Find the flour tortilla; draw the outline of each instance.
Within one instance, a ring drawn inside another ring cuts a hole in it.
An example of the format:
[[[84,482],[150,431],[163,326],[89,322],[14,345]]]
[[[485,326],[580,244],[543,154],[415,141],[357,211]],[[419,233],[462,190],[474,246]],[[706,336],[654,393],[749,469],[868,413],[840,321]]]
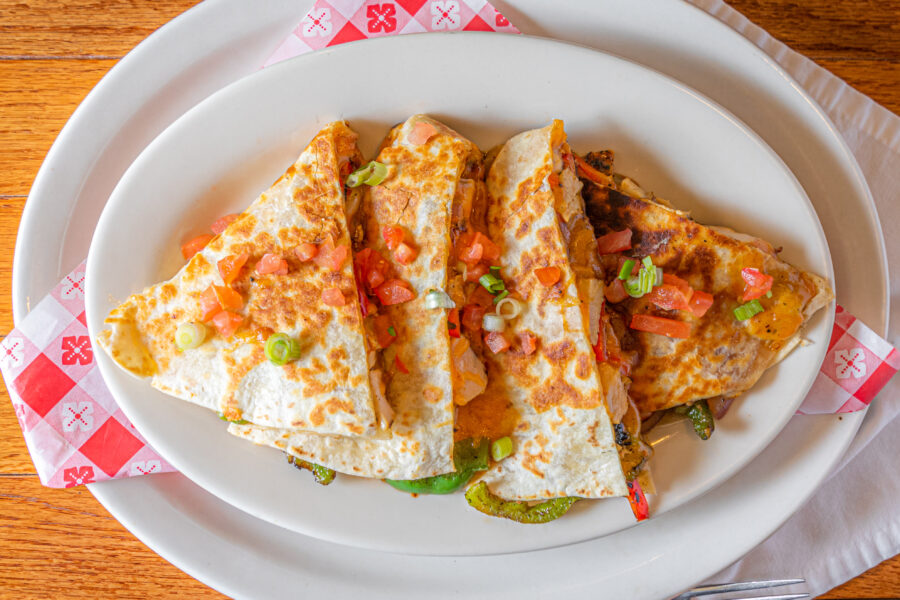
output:
[[[334,244],[350,246],[350,215],[346,215],[343,176],[361,162],[354,132],[343,122],[334,122],[320,131],[286,173],[170,280],[145,289],[114,309],[106,320],[108,328],[98,336],[98,342],[122,368],[139,377],[149,377],[152,385],[161,391],[226,415],[231,420],[243,419],[258,425],[346,435],[372,435],[379,431],[378,416],[368,374],[367,349],[351,261],[347,260],[337,273],[311,262],[299,262],[293,251],[302,242],[321,244],[330,238]],[[251,256],[232,287],[242,295],[244,324],[231,339],[224,339],[210,327],[206,341],[196,349],[180,351],[175,346],[175,331],[180,324],[200,320],[199,296],[212,285],[224,285],[216,264],[221,258],[244,253]],[[264,353],[265,339],[273,332],[287,333],[300,341],[303,349],[300,359],[281,368],[269,362]],[[258,275],[253,268],[265,253],[276,253],[287,260],[291,268],[287,275]],[[321,302],[323,289],[339,287],[347,304],[334,308]]]

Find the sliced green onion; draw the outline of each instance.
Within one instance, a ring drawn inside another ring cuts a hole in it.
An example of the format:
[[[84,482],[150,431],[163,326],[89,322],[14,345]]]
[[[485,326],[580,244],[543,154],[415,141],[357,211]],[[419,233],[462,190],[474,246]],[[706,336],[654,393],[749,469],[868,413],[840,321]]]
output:
[[[641,287],[640,278],[632,276],[624,283],[624,288],[628,295],[635,298],[641,298],[644,294]]]
[[[218,413],[218,415],[221,420],[240,425],[249,424],[250,422],[246,420],[243,419],[233,420],[228,419],[223,413]]]
[[[735,308],[733,311],[735,318],[739,321],[747,320],[757,314],[764,312],[764,309],[757,298],[746,303]]]
[[[649,269],[647,268],[641,270],[639,274],[639,284],[642,295],[650,293],[656,280],[656,275],[655,268],[651,266]]]
[[[627,259],[623,264],[620,270],[618,275],[618,279],[625,281],[631,276],[633,269],[636,263],[636,261],[632,259]]]
[[[645,268],[651,271],[654,267],[651,257],[647,256],[646,256],[641,261]]]
[[[284,365],[299,358],[301,353],[300,345],[296,340],[285,334],[281,333],[271,335],[267,340],[265,347],[265,353],[270,362],[278,366]]]
[[[498,275],[502,267],[497,266],[490,266],[489,269],[492,273],[497,273]]]
[[[494,299],[492,303],[497,304],[502,300],[509,294],[508,290],[502,290]]]
[[[207,329],[203,324],[194,322],[188,322],[180,325],[177,329],[175,335],[175,343],[178,350],[183,351],[189,349],[197,348],[205,340],[207,333]]]
[[[773,295],[771,290],[770,290],[766,292],[765,297],[767,298],[771,298]]]
[[[496,314],[508,320],[515,318],[521,313],[523,307],[521,302],[513,298],[504,298],[499,300],[495,310]],[[508,306],[512,309],[504,314],[504,308]]]
[[[363,184],[374,186],[380,184],[386,177],[388,173],[387,166],[376,161],[372,161],[365,165],[359,168],[349,175],[346,181],[347,186],[353,188],[357,187]]]
[[[434,309],[439,308],[452,309],[456,307],[455,303],[443,290],[430,290],[425,297],[425,307],[428,309]]]
[[[493,294],[495,294],[505,289],[505,285],[503,281],[491,273],[483,275],[478,279],[480,284]]]
[[[396,337],[397,335],[396,331],[393,325],[388,327],[388,332],[392,337]]]
[[[655,278],[654,287],[657,287],[663,284],[663,270],[659,267],[655,267]]]
[[[490,332],[501,332],[505,330],[506,326],[506,319],[496,314],[485,314],[483,318],[483,329]]]
[[[494,441],[491,446],[491,455],[494,461],[500,461],[512,454],[513,446],[511,438],[508,436],[504,437]]]

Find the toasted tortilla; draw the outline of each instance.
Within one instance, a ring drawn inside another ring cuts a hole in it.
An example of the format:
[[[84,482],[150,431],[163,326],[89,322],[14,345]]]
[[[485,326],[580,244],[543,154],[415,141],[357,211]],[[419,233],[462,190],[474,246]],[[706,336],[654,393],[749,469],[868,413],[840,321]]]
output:
[[[386,180],[368,190],[362,205],[365,240],[360,246],[374,249],[390,260],[396,276],[410,283],[418,296],[412,301],[378,308],[390,316],[398,337],[383,353],[381,358],[387,381],[386,396],[396,416],[385,435],[365,437],[328,436],[244,425],[230,425],[229,432],[254,442],[279,448],[297,457],[355,476],[397,479],[416,479],[454,471],[453,458],[454,386],[446,310],[425,308],[425,296],[429,289],[446,290],[451,276],[451,235],[452,211],[458,188],[472,184],[468,177],[478,172],[482,154],[474,144],[446,126],[423,115],[417,115],[393,129],[383,143],[377,160],[389,167]],[[382,236],[382,228],[393,224],[404,228],[420,253],[409,266],[392,261]],[[435,133],[423,144],[412,143],[408,138],[419,122],[432,125]],[[399,369],[397,359],[406,369]]]
[[[569,151],[561,120],[550,126],[516,135],[498,153],[486,179],[489,199],[487,219],[490,238],[501,247],[500,262],[502,277],[512,296],[522,300],[522,313],[508,324],[505,334],[510,341],[527,332],[537,336],[537,351],[526,355],[517,342],[506,352],[487,354],[489,385],[482,399],[473,400],[470,410],[478,410],[478,402],[494,402],[503,397],[514,450],[510,456],[494,464],[480,478],[492,493],[504,499],[528,501],[569,496],[592,498],[628,495],[604,390],[593,351],[591,320],[598,320],[602,297],[602,283],[592,234],[584,215],[584,207],[574,169],[562,156]],[[556,266],[560,271],[560,280],[548,288],[537,280],[535,269]],[[581,239],[590,239],[590,246],[581,246]]]
[[[644,417],[656,411],[715,397],[734,397],[750,389],[767,369],[784,358],[802,339],[802,328],[809,318],[833,299],[833,293],[822,277],[799,269],[782,260],[770,244],[760,239],[725,228],[704,226],[658,199],[649,197],[626,177],[622,182],[631,195],[610,187],[586,181],[584,195],[589,216],[598,236],[628,228],[633,231],[631,254],[637,257],[650,256],[656,266],[687,281],[693,288],[714,294],[714,303],[706,314],[698,318],[687,312],[663,310],[643,298],[630,298],[609,306],[620,318],[618,330],[623,350],[633,354],[630,394]],[[775,278],[771,296],[758,299],[766,310],[744,322],[735,319],[733,309],[743,303],[741,299],[745,285],[740,271],[751,266]],[[632,315],[645,313],[692,323],[688,339],[677,339],[633,330],[627,327]]]
[[[149,377],[152,385],[161,391],[224,414],[229,420],[245,420],[259,425],[347,435],[374,434],[380,430],[373,391],[369,383],[366,340],[350,258],[336,272],[309,261],[301,262],[293,252],[300,242],[323,244],[329,237],[335,245],[350,245],[350,215],[345,213],[343,175],[360,162],[355,133],[343,122],[334,122],[319,132],[287,172],[219,235],[197,254],[170,280],[145,289],[115,308],[106,320],[108,328],[98,335],[98,342],[120,366],[138,377]],[[183,323],[200,321],[200,295],[212,285],[224,285],[216,263],[225,257],[245,253],[250,257],[232,288],[242,295],[244,323],[231,338],[225,339],[208,326],[207,340],[197,348],[179,352],[175,345],[175,330]],[[268,361],[263,350],[267,337],[276,331],[290,335],[302,343],[302,357],[282,367]],[[290,263],[287,275],[258,275],[253,268],[265,253],[276,253]],[[338,286],[347,301],[343,307],[328,306],[322,300],[322,291]]]

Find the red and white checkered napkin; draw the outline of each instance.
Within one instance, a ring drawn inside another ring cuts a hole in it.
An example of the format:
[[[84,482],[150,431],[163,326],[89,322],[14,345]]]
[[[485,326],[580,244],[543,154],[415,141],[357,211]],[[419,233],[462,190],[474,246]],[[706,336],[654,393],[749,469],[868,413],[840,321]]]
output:
[[[105,385],[94,362],[84,311],[84,262],[43,299],[0,344],[0,367],[41,482],[49,487],[68,487],[101,480],[174,470],[144,440],[125,417]],[[319,0],[264,66],[310,51],[345,42],[394,34],[460,30],[520,33],[506,18],[484,0],[395,0],[389,3],[366,0]],[[804,414],[851,412],[865,407],[900,367],[900,353],[839,306],[828,353],[812,388],[798,412]]]
[[[86,326],[84,298],[85,266],[83,262],[56,286],[0,344],[0,367],[31,456],[42,483],[50,487],[68,487],[109,479],[175,470],[147,444],[120,409],[104,382],[93,358],[93,350]]]

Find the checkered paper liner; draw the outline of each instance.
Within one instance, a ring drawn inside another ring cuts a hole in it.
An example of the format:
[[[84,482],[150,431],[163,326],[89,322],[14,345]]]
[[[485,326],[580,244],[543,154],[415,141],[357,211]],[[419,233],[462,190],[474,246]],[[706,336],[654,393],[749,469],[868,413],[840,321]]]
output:
[[[118,406],[101,377],[92,355],[94,351],[87,331],[84,304],[84,262],[55,287],[0,343],[0,367],[28,447],[42,483],[50,487],[67,487],[116,478],[175,471],[143,439]],[[387,2],[349,0],[318,1],[263,66],[321,48],[350,41],[396,34],[460,30],[520,33],[504,16],[484,0],[398,0]],[[812,414],[851,412],[865,408],[900,367],[900,353],[838,305],[835,323],[826,358],[811,390],[797,413]]]

